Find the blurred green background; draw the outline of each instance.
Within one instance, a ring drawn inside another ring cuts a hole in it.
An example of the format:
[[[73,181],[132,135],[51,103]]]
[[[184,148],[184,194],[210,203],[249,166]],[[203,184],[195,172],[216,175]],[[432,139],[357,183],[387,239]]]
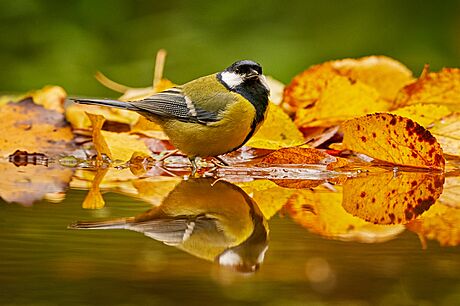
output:
[[[391,56],[406,64],[417,76],[425,63],[429,63],[434,71],[444,66],[460,67],[460,1],[330,1],[271,1],[267,0],[239,1],[170,0],[166,1],[115,0],[107,1],[45,1],[17,0],[0,2],[0,92],[21,92],[51,84],[62,85],[71,95],[116,96],[93,79],[95,71],[100,70],[118,82],[136,87],[148,86],[151,82],[155,53],[160,47],[169,51],[165,75],[177,84],[219,70],[238,59],[253,59],[263,64],[266,73],[287,83],[297,73],[314,64],[333,59],[378,54]]]

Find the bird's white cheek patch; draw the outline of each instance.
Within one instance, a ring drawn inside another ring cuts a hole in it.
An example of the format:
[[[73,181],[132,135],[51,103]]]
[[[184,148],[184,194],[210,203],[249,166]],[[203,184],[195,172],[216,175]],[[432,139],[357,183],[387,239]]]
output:
[[[221,78],[224,83],[230,88],[234,88],[243,83],[244,80],[243,79],[241,75],[231,72],[230,72],[225,71],[221,73]]]

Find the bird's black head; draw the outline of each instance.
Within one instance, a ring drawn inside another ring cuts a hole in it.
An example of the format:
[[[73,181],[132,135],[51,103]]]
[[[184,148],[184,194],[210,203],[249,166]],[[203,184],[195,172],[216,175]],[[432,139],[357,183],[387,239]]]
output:
[[[241,90],[245,88],[258,88],[258,91],[262,92],[266,91],[267,96],[269,92],[269,88],[263,75],[262,71],[262,67],[257,63],[253,61],[247,60],[243,60],[241,61],[237,61],[220,73],[218,75],[219,81],[230,90],[235,91]]]

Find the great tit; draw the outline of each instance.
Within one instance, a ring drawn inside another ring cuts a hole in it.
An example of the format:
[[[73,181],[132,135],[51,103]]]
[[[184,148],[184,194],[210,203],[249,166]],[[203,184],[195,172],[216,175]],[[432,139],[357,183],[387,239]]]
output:
[[[139,101],[125,102],[115,100],[74,98],[73,101],[84,104],[93,104],[126,109],[135,111],[160,125],[168,136],[174,146],[188,156],[193,166],[193,173],[197,168],[195,158],[200,157],[216,156],[234,151],[244,145],[258,129],[266,117],[269,103],[269,87],[262,72],[262,68],[258,63],[248,60],[243,60],[234,63],[223,71],[196,79],[181,86],[177,86],[155,94]]]
[[[160,206],[151,209],[137,216],[132,217],[98,221],[78,221],[68,226],[72,229],[126,229],[142,233],[153,239],[178,248],[197,257],[216,262],[220,265],[229,267],[241,272],[253,272],[257,270],[264,259],[265,252],[268,248],[268,227],[267,222],[257,205],[241,188],[225,181],[215,181],[210,178],[201,178],[182,181],[169,193]]]

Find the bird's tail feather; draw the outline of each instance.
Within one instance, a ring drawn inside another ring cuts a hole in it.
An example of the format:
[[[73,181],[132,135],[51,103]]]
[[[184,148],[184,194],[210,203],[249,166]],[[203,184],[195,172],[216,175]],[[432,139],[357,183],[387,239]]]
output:
[[[133,103],[114,100],[105,99],[79,98],[70,98],[70,100],[80,104],[99,105],[112,107],[125,109],[132,110],[137,110],[139,109],[132,104]]]
[[[68,226],[69,229],[125,229],[129,227],[130,223],[132,223],[133,219],[134,218],[118,218],[120,219],[116,219],[97,221],[77,221],[73,223]]]

